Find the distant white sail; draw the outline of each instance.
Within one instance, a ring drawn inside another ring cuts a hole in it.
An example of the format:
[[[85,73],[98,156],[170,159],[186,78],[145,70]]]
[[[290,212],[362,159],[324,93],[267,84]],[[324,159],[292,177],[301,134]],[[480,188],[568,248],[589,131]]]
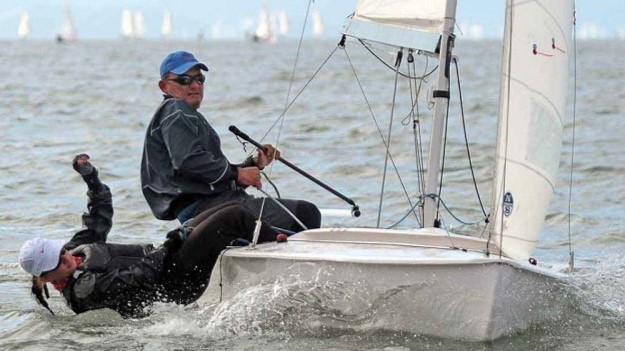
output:
[[[144,18],[142,12],[138,11],[134,12],[133,20],[134,38],[143,38],[145,35],[146,30],[145,29]]]
[[[215,21],[211,26],[211,39],[215,40],[219,40],[222,39],[223,35],[223,31],[222,22],[220,21]]]
[[[286,11],[279,11],[277,15],[278,22],[279,32],[282,36],[287,36],[289,33],[290,28],[289,27],[289,21],[288,16]]]
[[[127,38],[135,37],[134,36],[134,30],[132,14],[130,10],[128,9],[124,9],[122,13],[121,20],[121,31],[122,37]]]
[[[63,21],[61,29],[59,34],[57,38],[60,41],[72,41],[77,40],[77,34],[68,0],[64,1],[63,14]]]
[[[161,30],[161,34],[163,38],[169,38],[172,32],[172,19],[171,14],[169,11],[165,11],[163,15],[163,20]]]
[[[320,13],[320,12],[316,10],[312,12],[313,30],[313,35],[318,38],[323,36],[323,35],[325,31],[325,26]]]
[[[539,234],[548,209],[548,205],[554,191],[561,154],[563,125],[567,102],[570,60],[573,50],[571,43],[574,14],[573,0],[536,0],[532,1],[508,0],[505,32],[498,134],[492,213],[493,217],[493,242],[507,254],[518,259],[527,259],[538,240]]]
[[[259,15],[259,19],[257,28],[255,32],[255,38],[257,41],[274,42],[275,40],[272,30],[270,14],[267,8],[266,2],[264,2]]]
[[[30,35],[30,31],[29,16],[28,12],[25,11],[21,13],[20,20],[18,28],[18,36],[20,39],[24,39],[28,37]]]

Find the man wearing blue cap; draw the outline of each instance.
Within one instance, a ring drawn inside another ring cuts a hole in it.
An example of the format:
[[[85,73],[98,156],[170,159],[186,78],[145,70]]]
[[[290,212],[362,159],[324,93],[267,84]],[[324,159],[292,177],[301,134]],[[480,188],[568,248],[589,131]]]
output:
[[[185,51],[175,51],[166,56],[161,65],[159,87],[164,95],[164,100],[157,109],[147,129],[141,167],[141,177],[143,194],[156,218],[166,220],[177,219],[184,222],[205,210],[227,202],[235,201],[242,204],[254,213],[260,214],[274,226],[291,231],[299,231],[303,229],[299,222],[308,228],[319,228],[321,220],[320,212],[315,205],[307,201],[286,199],[279,200],[297,219],[272,201],[266,201],[263,206],[263,199],[254,197],[244,192],[247,186],[262,187],[260,171],[274,160],[280,157],[280,152],[268,143],[258,150],[256,157],[250,157],[240,164],[231,164],[222,151],[219,136],[198,109],[203,99],[205,77],[201,71],[208,71],[208,67],[196,59],[193,54]]]

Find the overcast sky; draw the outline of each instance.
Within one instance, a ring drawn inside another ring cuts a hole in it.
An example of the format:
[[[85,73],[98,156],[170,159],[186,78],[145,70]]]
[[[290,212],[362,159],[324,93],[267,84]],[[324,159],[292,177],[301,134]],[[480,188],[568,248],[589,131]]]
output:
[[[120,37],[121,14],[124,9],[143,13],[147,38],[159,38],[164,11],[171,11],[173,22],[172,37],[183,39],[194,39],[200,32],[208,39],[214,36],[225,38],[241,38],[244,29],[254,27],[262,4],[262,0],[69,0],[79,39],[114,39]],[[42,39],[54,38],[59,31],[62,23],[62,8],[65,0],[0,0],[0,39],[5,40],[17,39],[17,31],[20,14],[26,10],[30,16],[31,38]],[[625,37],[625,0],[577,0],[578,37]],[[458,21],[467,36],[499,37],[503,25],[503,0],[458,0]],[[326,27],[325,36],[332,39],[337,36],[346,17],[352,10],[357,0],[315,0],[310,7],[319,11]],[[297,38],[301,31],[308,0],[266,0],[271,12],[283,10],[288,13],[291,30],[289,37]]]

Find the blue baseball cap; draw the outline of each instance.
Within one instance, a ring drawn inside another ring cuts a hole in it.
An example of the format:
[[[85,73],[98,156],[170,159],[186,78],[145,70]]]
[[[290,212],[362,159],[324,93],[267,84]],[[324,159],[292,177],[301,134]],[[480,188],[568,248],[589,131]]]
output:
[[[193,54],[185,51],[177,51],[171,53],[165,57],[160,67],[160,74],[162,79],[170,72],[178,75],[182,74],[195,67],[198,67],[204,71],[208,71],[208,67],[204,64],[197,61]]]

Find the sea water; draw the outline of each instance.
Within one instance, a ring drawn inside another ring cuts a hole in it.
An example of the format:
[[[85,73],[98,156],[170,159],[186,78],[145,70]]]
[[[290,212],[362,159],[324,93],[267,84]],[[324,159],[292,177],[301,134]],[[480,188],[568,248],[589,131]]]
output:
[[[89,153],[103,181],[112,187],[116,212],[109,242],[149,242],[158,244],[177,223],[154,220],[140,190],[139,169],[144,134],[152,114],[162,98],[157,86],[159,61],[171,50],[190,50],[209,66],[202,111],[221,136],[224,150],[233,163],[243,159],[253,148],[241,144],[227,129],[231,123],[256,139],[277,144],[285,158],[358,202],[364,215],[359,218],[324,217],[324,226],[390,226],[410,209],[405,193],[414,201],[417,186],[414,132],[410,120],[411,100],[404,92],[393,98],[394,73],[353,42],[336,51],[301,95],[300,91],[337,46],[333,41],[305,42],[296,65],[297,41],[267,45],[238,42],[91,41],[60,44],[38,41],[3,42],[0,48],[0,134],[0,294],[0,348],[43,350],[92,349],[181,350],[452,350],[625,350],[625,296],[625,224],[621,175],[625,170],[625,87],[625,41],[580,42],[577,46],[575,123],[567,116],[561,173],[536,255],[539,264],[558,271],[567,268],[571,239],[576,268],[570,279],[570,307],[558,323],[547,323],[491,343],[472,344],[385,331],[360,332],[311,327],[303,322],[316,316],[335,313],[324,301],[343,301],[354,318],[367,318],[341,286],[319,286],[306,282],[293,286],[254,287],[241,293],[238,300],[206,307],[158,304],[149,318],[124,320],[112,311],[95,311],[75,316],[54,290],[50,301],[55,317],[39,306],[29,294],[29,278],[16,264],[20,243],[37,235],[66,240],[81,227],[80,216],[86,208],[86,187],[70,166],[74,154]],[[496,41],[461,42],[457,48],[466,127],[477,186],[488,213],[499,86],[501,44]],[[484,220],[469,171],[458,99],[453,100],[450,111],[445,179],[447,186],[441,196],[456,215],[468,223]],[[323,208],[350,209],[345,203],[284,166],[277,164],[265,170],[282,196],[309,199]],[[423,83],[417,110],[425,149],[431,114],[424,96],[434,77]],[[445,226],[462,232],[480,233],[482,224],[464,225],[444,214]],[[388,137],[392,127],[386,182],[382,185],[386,148],[380,140]],[[417,74],[430,71],[436,64],[417,56]],[[411,215],[397,226],[407,228],[417,225]],[[394,54],[376,50],[381,59],[391,63]],[[574,163],[570,175],[573,129],[575,133]],[[282,120],[278,118],[293,98],[298,97]],[[454,77],[451,96],[459,96]],[[266,181],[263,188],[275,195],[273,188]],[[403,82],[399,87],[403,92],[411,88]],[[381,190],[388,196],[380,203]]]

